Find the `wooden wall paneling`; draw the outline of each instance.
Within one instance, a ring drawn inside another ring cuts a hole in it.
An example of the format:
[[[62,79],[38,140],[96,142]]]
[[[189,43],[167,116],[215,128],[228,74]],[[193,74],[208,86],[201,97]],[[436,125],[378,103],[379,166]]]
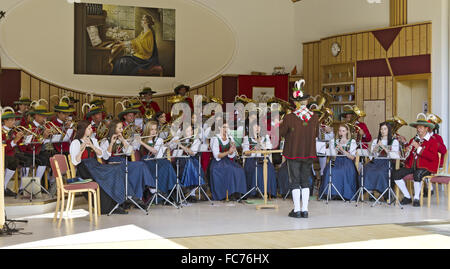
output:
[[[413,54],[413,31],[412,27],[406,27],[406,56],[412,56]]]
[[[345,63],[347,59],[347,49],[346,36],[341,36],[339,41],[341,45],[341,52],[339,56],[339,60],[341,63]]]
[[[50,85],[49,90],[50,97],[51,97],[49,101],[50,106],[53,108],[53,106],[57,105],[57,103],[59,100],[59,98],[54,97],[51,96],[57,96],[59,97],[58,93],[59,91],[59,89],[53,85]]]
[[[22,71],[21,74],[21,94],[20,92],[21,97],[26,97],[31,98],[31,90],[30,92],[31,85],[31,81],[30,83],[31,78],[30,75],[29,75]]]
[[[420,53],[420,25],[417,25],[412,27],[412,37],[413,49],[412,54],[415,55],[419,55]]]
[[[356,83],[356,103],[358,107],[362,107],[364,103],[364,78],[357,78]]]
[[[352,35],[347,35],[345,38],[346,47],[345,51],[346,49],[345,56],[346,54],[345,62],[351,62],[352,60]]]
[[[385,97],[386,103],[386,118],[390,119],[391,118],[393,117],[393,81],[392,77],[386,77],[386,99]]]
[[[370,60],[375,58],[375,39],[374,35],[370,32],[366,34],[368,35],[368,59],[370,59]]]
[[[357,36],[356,34],[352,34],[351,37],[351,61],[354,62],[357,60]]]
[[[357,45],[357,55],[356,60],[358,61],[363,60],[363,35],[364,34],[360,33],[356,35]]]
[[[324,39],[326,40],[323,40],[324,51],[323,56],[324,56],[324,60],[323,65],[327,65],[331,63],[330,60],[331,54],[330,49],[331,51],[331,44],[329,39]]]
[[[114,113],[114,108],[115,104],[114,101],[114,97],[109,97],[111,98],[105,98],[105,100],[104,107],[107,115],[111,114],[115,117],[116,115]]]
[[[367,33],[363,33],[363,37],[362,35],[363,41],[363,46],[362,51],[363,55],[362,56],[362,60],[368,60],[369,56],[369,33],[365,32]]]
[[[370,100],[371,98],[371,91],[370,93],[371,87],[370,89],[371,85],[370,86],[371,79],[369,78],[364,78],[364,100]]]
[[[382,100],[385,99],[386,83],[386,77],[379,77],[378,80],[378,99]]]
[[[381,45],[378,40],[374,37],[374,59],[386,58],[381,56],[381,51],[384,50],[381,46]],[[373,36],[372,32],[371,35]]]
[[[32,101],[36,101],[40,99],[40,88],[39,90],[40,85],[39,80],[38,80],[33,77],[31,77],[30,84],[30,88],[31,96],[30,96]],[[43,105],[46,105],[44,102]]]
[[[40,92],[40,98],[47,100],[48,104],[48,109],[49,111],[53,111],[54,110],[53,106],[50,105],[50,97],[49,84],[41,81],[39,82]]]
[[[218,96],[219,94],[218,89],[217,91],[215,90],[214,83],[209,83],[209,84],[204,87],[206,87],[206,91],[209,92],[211,92],[214,96]],[[220,94],[221,96],[221,93]]]
[[[312,43],[308,44],[308,70],[306,80],[307,83],[305,84],[306,92],[313,93],[314,87],[314,79],[313,81],[314,73],[314,45],[315,44]]]
[[[373,100],[377,100],[378,98],[378,78],[376,77],[371,77],[370,80],[370,99]]]
[[[432,24],[427,24],[427,54],[431,54],[432,52]]]
[[[399,39],[399,55],[397,56],[403,57],[407,55],[406,52],[406,27],[404,27],[400,32],[398,37]]]
[[[321,50],[320,57],[320,65],[325,65],[326,63],[326,45],[324,40],[321,40],[320,43],[320,52]],[[322,82],[322,77],[321,80]],[[305,52],[304,53],[305,55]]]
[[[421,25],[420,24],[419,31],[419,40],[420,38],[419,45],[420,49],[419,50],[419,54],[422,55],[426,54],[427,52],[427,25],[425,24]]]
[[[318,95],[320,91],[320,62],[319,64],[320,58],[320,46],[319,42],[315,42],[317,43],[314,43],[314,70],[313,74],[314,84],[314,89],[313,91],[314,95]]]
[[[336,41],[341,47],[341,52],[337,55],[339,56],[334,57],[336,61],[336,63],[341,63],[343,62],[342,58],[343,60],[343,50],[345,50],[345,44],[342,43],[342,36],[338,36],[337,38],[336,36]]]
[[[217,93],[218,97],[222,98],[223,84],[223,80],[221,77],[215,81],[215,87],[214,85],[215,90],[218,94]]]

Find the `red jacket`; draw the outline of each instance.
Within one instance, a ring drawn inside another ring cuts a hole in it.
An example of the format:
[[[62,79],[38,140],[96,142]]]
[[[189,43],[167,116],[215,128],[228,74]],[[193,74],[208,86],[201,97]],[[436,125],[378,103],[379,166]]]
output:
[[[5,155],[8,156],[14,156],[15,152],[15,146],[11,146],[13,145],[11,143],[13,142],[14,132],[9,131],[9,132],[4,128],[2,131],[2,140],[5,145]]]
[[[30,141],[34,144],[23,145],[19,145],[19,150],[25,153],[33,154],[33,148],[35,149],[35,153],[36,155],[40,153],[42,147],[42,143],[35,144],[33,143],[37,142],[36,137],[33,136],[32,140]],[[33,122],[24,127],[30,129],[30,125],[31,127],[32,132],[33,132],[37,134],[43,134],[44,129],[41,127],[36,127],[34,123]],[[26,133],[24,134],[24,138],[29,135],[30,134]]]
[[[364,138],[363,136],[361,142],[368,143],[370,143],[372,141],[372,137],[368,128],[366,124],[362,122],[358,122],[356,125],[363,130],[364,134]]]
[[[435,134],[431,137],[437,140],[438,146],[438,152],[442,154],[441,155],[440,167],[443,167],[444,163],[444,157],[447,152],[447,149],[442,138],[439,134]]]
[[[54,143],[53,145],[56,151],[59,153],[61,152],[61,146],[62,148],[62,152],[69,152],[70,148],[70,142],[62,142],[63,143]],[[59,128],[62,130],[64,129],[64,124],[59,122],[57,119],[54,119],[52,122]],[[72,137],[70,137],[70,141],[71,141],[72,138],[74,134],[74,131],[72,134]],[[61,140],[65,138],[63,137],[61,137]]]
[[[145,113],[145,110],[151,107],[155,112],[156,113],[160,111],[161,111],[159,106],[156,102],[153,101],[149,102],[141,102],[144,104],[140,106],[139,109],[142,115],[146,114]]]
[[[417,157],[416,164],[416,168],[420,168],[428,170],[432,173],[436,173],[439,164],[438,161],[438,141],[432,137],[428,140],[424,140],[421,145],[422,149],[417,156],[416,151],[414,148],[406,160],[406,168],[412,168],[416,155]],[[413,139],[411,139],[407,146],[411,145]]]

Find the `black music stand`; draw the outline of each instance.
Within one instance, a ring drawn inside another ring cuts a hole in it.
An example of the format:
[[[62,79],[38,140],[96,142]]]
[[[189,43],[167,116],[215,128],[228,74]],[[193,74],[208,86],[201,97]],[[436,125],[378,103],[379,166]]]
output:
[[[374,200],[376,200],[375,196],[364,186],[364,164],[362,164],[361,173],[361,182],[360,187],[358,190],[350,200],[349,202],[353,201],[357,196],[355,207],[356,206],[358,206],[359,201],[365,202],[364,201],[364,192],[368,193]],[[364,147],[360,146],[360,150],[363,150],[363,148]],[[362,155],[359,157],[368,157],[366,156],[362,156]],[[371,152],[370,152],[367,148],[368,152],[373,153]],[[362,142],[361,144],[363,144]],[[372,155],[371,157],[373,157]]]
[[[159,156],[160,151],[163,147],[161,146],[158,151],[155,158],[148,158],[143,160],[146,161],[155,161],[156,171],[156,175],[155,179],[156,185],[156,192],[154,193],[152,198],[149,204],[146,209],[147,213],[154,201],[156,201],[155,205],[156,204],[158,204],[157,196],[158,198],[158,196],[162,198],[164,200],[169,203],[176,208],[179,209],[179,207],[170,201],[163,195],[161,193],[159,190],[158,185],[158,179],[159,181],[158,172],[158,161],[161,159],[167,159],[165,158],[157,158],[158,154]]]
[[[173,187],[171,191],[169,192],[168,197],[171,197],[172,194],[175,190],[176,194],[176,200],[175,200],[178,205],[183,206],[183,202],[187,201],[186,200],[186,198],[182,190],[179,177],[179,159],[182,158],[188,158],[191,156],[178,156],[180,157],[175,157],[176,159],[176,165],[177,169],[176,174],[176,183]]]
[[[247,196],[253,191],[256,190],[260,194],[262,199],[264,199],[264,196],[258,185],[258,158],[260,158],[264,159],[264,157],[243,157],[244,159],[251,159],[256,162],[255,171],[255,186],[251,189],[245,194],[236,201],[239,202]],[[249,160],[245,160],[247,161]]]
[[[399,158],[390,158],[389,156],[387,157],[379,157],[379,159],[388,159],[389,161],[389,169],[388,174],[389,172],[388,182],[388,186],[379,197],[375,201],[371,206],[372,207],[378,203],[382,204],[378,201],[386,194],[387,191],[388,193],[388,197],[389,205],[392,205],[391,193],[393,195],[393,199],[394,197],[397,204],[398,203],[399,204],[401,209],[403,209],[403,206],[399,203],[398,198],[393,190],[391,186],[391,160],[394,159],[398,159],[402,160],[399,155]]]
[[[136,207],[142,211],[147,215],[148,215],[148,212],[138,205],[134,199],[133,200],[131,195],[130,197],[128,194],[128,156],[124,153],[122,154],[116,154],[116,156],[124,156],[125,154],[125,201],[123,202],[130,201],[136,206]],[[108,216],[110,216],[120,205],[118,202],[115,207],[108,213]]]
[[[329,177],[329,181],[327,185],[320,196],[319,195],[319,199],[320,201],[322,197],[327,191],[327,197],[326,202],[328,205],[328,203],[331,198],[332,187],[336,191],[340,198],[345,202],[345,200],[343,197],[332,182],[332,165],[331,163],[332,161],[330,157],[329,165],[329,169],[330,173]],[[337,157],[344,156],[346,155],[338,155],[340,154],[332,155],[331,154],[328,156],[333,157]],[[328,141],[327,143],[329,143]],[[327,156],[326,154],[325,156]]]

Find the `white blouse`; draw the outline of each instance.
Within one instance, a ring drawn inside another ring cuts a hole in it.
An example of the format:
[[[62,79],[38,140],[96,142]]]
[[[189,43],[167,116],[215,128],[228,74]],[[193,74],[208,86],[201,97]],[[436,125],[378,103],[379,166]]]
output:
[[[339,140],[333,139],[330,142],[332,146],[330,147],[331,149],[331,155],[334,156],[338,155],[339,156],[343,156],[343,154],[337,150],[337,145],[339,145]],[[350,150],[346,150],[350,155],[355,156],[356,156],[357,144],[355,140],[353,139],[351,139],[350,144]],[[347,144],[343,145],[340,145],[343,147],[347,145]],[[336,148],[335,146],[336,144]]]
[[[80,162],[77,161],[76,158],[80,152],[81,146],[80,140],[76,139],[71,142],[69,151],[71,156],[71,160],[74,166],[77,166]],[[101,149],[96,138],[91,138],[92,143],[96,149],[97,148],[98,150],[102,150]],[[98,158],[100,158],[103,156],[101,155],[97,155]]]
[[[250,147],[254,148],[257,143],[257,140],[253,138],[248,139],[250,138],[247,136],[246,135],[243,139],[242,148],[244,153],[245,152],[250,150]],[[269,135],[266,135],[263,139],[262,143],[261,144],[261,149],[264,150],[268,150],[272,149],[272,143],[271,143]],[[255,157],[262,157],[262,154],[260,153],[256,154],[255,152],[248,156]],[[250,145],[250,141],[251,143],[253,145]]]
[[[222,140],[222,138],[218,135],[214,137],[211,140],[210,146],[214,157],[217,161],[218,161],[222,160],[217,156],[221,153],[220,150],[220,146],[219,139],[224,146],[231,142],[234,142],[233,138],[228,136],[226,140]],[[236,154],[236,152],[235,152],[232,154],[227,156],[230,158],[234,158]]]
[[[101,142],[100,147],[102,151],[102,157],[104,160],[108,160],[112,155],[112,153],[108,152],[108,148],[110,144],[109,140],[107,139],[103,139]],[[122,147],[121,153],[125,153],[127,156],[131,156],[133,152],[134,149],[133,146],[129,145],[128,148],[124,149],[126,148]]]
[[[398,140],[394,139],[390,150],[389,155],[391,158],[395,158],[395,156],[398,156],[399,152],[399,144]],[[374,151],[378,143],[378,139],[374,139],[372,142],[371,147],[371,152],[375,152]],[[387,139],[385,139],[381,141],[383,146],[386,146],[387,148]]]

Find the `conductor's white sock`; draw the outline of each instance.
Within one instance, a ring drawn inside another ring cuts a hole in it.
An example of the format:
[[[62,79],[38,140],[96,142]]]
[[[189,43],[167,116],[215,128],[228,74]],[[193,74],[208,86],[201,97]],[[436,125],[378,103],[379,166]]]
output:
[[[292,196],[294,204],[294,212],[299,212],[300,210],[300,189],[293,189],[292,192]]]
[[[402,193],[403,193],[404,197],[409,199],[411,198],[406,186],[406,185],[403,179],[399,180],[396,180],[395,182],[397,186],[398,186]]]
[[[422,184],[422,182],[414,182],[414,200],[418,200],[420,199],[420,195]]]
[[[310,189],[308,188],[302,188],[301,192],[302,200],[302,210],[303,212],[308,211],[308,205],[310,194]]]
[[[15,174],[15,170],[6,169],[5,172],[5,180],[4,185],[6,191],[7,187],[7,186],[10,180],[14,175]]]

